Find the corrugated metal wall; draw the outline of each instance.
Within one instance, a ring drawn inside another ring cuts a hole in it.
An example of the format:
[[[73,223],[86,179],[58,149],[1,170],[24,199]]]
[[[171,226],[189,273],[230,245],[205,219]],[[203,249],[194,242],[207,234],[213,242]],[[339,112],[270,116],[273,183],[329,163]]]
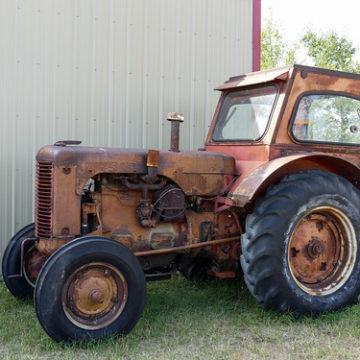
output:
[[[185,122],[181,128],[181,149],[192,149],[202,146],[219,95],[212,90],[230,76],[251,71],[252,57],[252,0],[0,0],[0,119],[1,125],[0,256],[11,234],[32,221],[34,205],[34,160],[38,147],[63,139],[78,139],[87,145],[124,147],[169,148],[170,127],[165,118],[168,111],[184,112]]]

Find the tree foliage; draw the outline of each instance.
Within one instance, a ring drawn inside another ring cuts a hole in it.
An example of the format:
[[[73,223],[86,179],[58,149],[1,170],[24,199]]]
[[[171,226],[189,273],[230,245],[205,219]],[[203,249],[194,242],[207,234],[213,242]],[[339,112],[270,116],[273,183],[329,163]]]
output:
[[[283,37],[278,25],[274,20],[272,13],[270,15],[267,19],[261,33],[261,69],[268,69],[277,67],[283,65],[291,64],[296,62],[296,52],[298,49],[298,44],[286,44]]]
[[[335,31],[323,32],[318,33],[311,29],[307,29],[304,35],[295,43],[286,43],[278,25],[274,20],[271,12],[262,29],[261,36],[261,69],[267,69],[297,63],[308,65],[312,65],[324,68],[360,73],[360,63],[355,60],[356,50],[352,42],[344,36],[339,36]],[[305,58],[300,58],[299,53],[305,54]]]
[[[351,42],[343,36],[341,37],[333,31],[324,33],[316,34],[311,30],[307,30],[301,41],[307,51],[307,55],[311,58],[315,66],[336,70],[355,72],[360,71],[359,63],[354,60],[354,56],[356,52],[356,49]]]
[[[278,27],[274,22],[272,14],[270,14],[261,32],[261,65],[262,69],[267,69],[277,67],[281,62],[285,46],[282,36]]]

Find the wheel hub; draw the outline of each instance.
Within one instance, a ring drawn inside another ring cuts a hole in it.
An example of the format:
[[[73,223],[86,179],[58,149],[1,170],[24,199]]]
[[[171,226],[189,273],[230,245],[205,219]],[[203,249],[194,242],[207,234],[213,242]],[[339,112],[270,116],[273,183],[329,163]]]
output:
[[[94,289],[89,293],[88,298],[90,302],[96,304],[96,303],[101,304],[103,301],[103,295],[102,291],[98,289]]]
[[[313,259],[317,258],[320,255],[324,252],[325,248],[322,242],[319,240],[315,238],[313,238],[306,247],[308,256]]]
[[[309,213],[300,219],[293,231],[288,246],[288,261],[290,270],[296,283],[305,291],[313,295],[324,295],[333,292],[345,283],[354,265],[356,250],[357,246],[355,232],[349,218],[339,210],[331,207],[324,206],[314,209]]]
[[[95,329],[103,327],[113,322],[119,317],[125,306],[128,295],[128,290],[126,282],[122,274],[115,268],[109,264],[97,263],[93,263],[84,266],[76,270],[69,278],[64,287],[62,299],[63,308],[66,315],[73,323],[85,329]]]

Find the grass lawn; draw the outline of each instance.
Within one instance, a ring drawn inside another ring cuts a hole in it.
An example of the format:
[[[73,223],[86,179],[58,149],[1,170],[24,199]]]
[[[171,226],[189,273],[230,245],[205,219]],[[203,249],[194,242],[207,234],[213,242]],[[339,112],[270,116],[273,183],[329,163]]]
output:
[[[135,328],[126,338],[120,339],[113,337],[96,342],[68,345],[56,343],[46,335],[37,321],[31,301],[22,302],[12,297],[2,282],[0,282],[0,359],[174,359],[339,359],[360,359],[360,304],[333,314],[324,314],[315,319],[303,317],[295,322],[289,314],[279,315],[263,311],[251,297],[242,279],[230,280],[216,280],[201,284],[190,283],[179,275],[168,281],[149,283],[147,301],[143,316]]]

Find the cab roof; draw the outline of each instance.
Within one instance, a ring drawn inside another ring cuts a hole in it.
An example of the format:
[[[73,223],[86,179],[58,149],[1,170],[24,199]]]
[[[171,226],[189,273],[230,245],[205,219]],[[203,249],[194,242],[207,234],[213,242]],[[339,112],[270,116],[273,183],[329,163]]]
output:
[[[215,90],[224,91],[231,89],[260,84],[276,81],[286,81],[293,73],[297,71],[301,71],[321,74],[335,77],[340,78],[347,78],[360,79],[360,75],[352,73],[331,70],[315,67],[306,66],[294,64],[295,65],[288,66],[267,70],[249,73],[244,75],[232,77],[222,85],[215,88]]]

